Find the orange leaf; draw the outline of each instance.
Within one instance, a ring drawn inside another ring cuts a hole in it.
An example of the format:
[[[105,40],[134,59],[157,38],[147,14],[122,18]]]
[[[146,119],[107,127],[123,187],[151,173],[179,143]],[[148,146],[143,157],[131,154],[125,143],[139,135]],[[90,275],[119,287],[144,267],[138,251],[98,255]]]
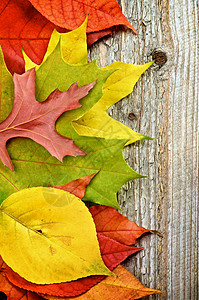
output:
[[[77,197],[81,199],[84,197],[86,190],[86,189],[88,185],[92,179],[96,174],[96,173],[94,174],[85,176],[78,179],[72,181],[67,184],[58,186],[54,186],[54,188],[61,189],[67,191],[71,193]]]
[[[47,299],[52,300],[60,299],[75,300],[73,299],[82,300],[108,300],[112,299],[123,300],[128,300],[137,299],[154,294],[158,294],[162,292],[160,291],[148,288],[141,284],[141,282],[132,275],[127,269],[120,265],[113,271],[116,276],[109,276],[95,286],[90,289],[89,291],[82,295],[74,298],[47,297]]]
[[[49,20],[53,23],[61,27],[71,30],[75,29],[81,25],[84,21],[87,15],[89,15],[88,22],[87,32],[94,32],[106,29],[116,25],[124,25],[136,32],[132,25],[128,21],[123,14],[119,5],[116,0],[29,0],[36,9]]]
[[[23,73],[25,70],[24,65],[24,61],[23,56],[21,50],[22,46],[26,53],[35,63],[40,64],[43,58],[46,51],[50,36],[55,26],[47,20],[26,0],[0,0],[0,44],[2,48],[7,66],[11,73]]]
[[[89,208],[90,212],[91,213],[94,220],[96,226],[97,232],[113,239],[114,239],[119,242],[128,245],[132,245],[136,243],[137,238],[139,238],[142,234],[151,232],[143,227],[139,227],[135,222],[131,221],[126,217],[122,215],[113,208],[106,206],[94,206]]]
[[[0,275],[0,290],[6,294],[7,296],[7,300],[41,300],[44,298],[37,294],[17,287],[10,283],[7,278],[3,272],[1,272]]]

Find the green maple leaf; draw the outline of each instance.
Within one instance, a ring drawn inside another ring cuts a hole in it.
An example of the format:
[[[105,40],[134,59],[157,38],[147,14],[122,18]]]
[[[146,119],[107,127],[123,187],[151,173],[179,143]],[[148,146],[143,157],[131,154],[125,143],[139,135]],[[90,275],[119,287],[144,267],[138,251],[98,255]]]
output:
[[[91,93],[80,101],[82,106],[81,108],[64,113],[58,120],[56,124],[56,130],[62,135],[74,140],[74,143],[88,154],[83,157],[65,157],[62,163],[53,157],[42,147],[33,141],[22,138],[16,138],[8,142],[8,151],[15,169],[15,174],[0,163],[0,199],[2,201],[14,192],[28,187],[39,186],[51,186],[65,184],[77,178],[99,172],[94,179],[88,188],[83,200],[119,208],[116,195],[119,188],[126,182],[142,176],[130,168],[125,161],[122,155],[122,150],[127,140],[113,140],[98,138],[79,136],[73,127],[72,122],[82,116],[99,100],[102,95],[102,89],[107,77],[115,71],[103,71],[97,66],[95,61],[85,65],[70,65],[63,61],[60,49],[60,43],[36,72],[36,98],[40,101],[44,101],[52,91],[58,87],[60,91],[66,91],[72,83],[77,82],[79,86],[98,80]],[[6,117],[6,111],[2,112],[2,116]],[[10,102],[10,111],[12,105]]]

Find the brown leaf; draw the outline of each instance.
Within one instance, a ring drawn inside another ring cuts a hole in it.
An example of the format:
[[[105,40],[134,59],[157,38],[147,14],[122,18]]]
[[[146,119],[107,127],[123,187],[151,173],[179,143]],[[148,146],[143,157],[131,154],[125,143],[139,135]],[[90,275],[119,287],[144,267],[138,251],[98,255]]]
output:
[[[43,146],[54,156],[61,161],[65,155],[77,156],[86,154],[80,148],[73,144],[72,140],[64,137],[57,133],[55,129],[55,123],[58,118],[63,112],[77,108],[81,106],[78,101],[83,97],[86,96],[95,83],[91,83],[79,88],[76,82],[65,92],[61,92],[57,89],[49,95],[46,101],[41,103],[35,100],[35,70],[32,69],[21,75],[14,74],[15,94],[14,106],[10,114],[5,121],[0,124],[0,158],[4,164],[12,170],[13,170],[13,165],[6,149],[6,142],[10,139],[16,137],[26,137],[35,141]]]

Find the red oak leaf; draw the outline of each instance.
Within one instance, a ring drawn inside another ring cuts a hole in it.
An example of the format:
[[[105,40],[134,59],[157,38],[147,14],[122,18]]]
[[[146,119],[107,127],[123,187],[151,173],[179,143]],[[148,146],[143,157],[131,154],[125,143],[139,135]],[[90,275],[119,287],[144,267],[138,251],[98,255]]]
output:
[[[75,82],[66,92],[61,92],[57,89],[49,95],[48,99],[41,103],[35,100],[35,70],[33,68],[22,75],[14,74],[15,94],[14,106],[8,118],[0,124],[0,160],[13,171],[13,165],[6,149],[6,142],[10,139],[16,137],[25,137],[30,138],[43,146],[54,156],[61,161],[65,155],[77,156],[86,154],[80,148],[73,144],[73,141],[58,134],[55,129],[55,123],[58,118],[63,112],[77,108],[81,106],[78,101],[83,97],[86,96],[95,83],[92,83],[79,88]]]
[[[75,29],[81,25],[84,21],[87,15],[89,15],[88,22],[87,32],[94,32],[106,29],[116,25],[124,25],[136,32],[132,25],[128,21],[123,14],[119,5],[116,0],[29,0],[37,10],[49,20],[53,23],[61,27],[71,30]]]
[[[27,281],[21,277],[10,268],[4,263],[4,268],[3,270],[10,282],[11,282],[18,287],[34,292],[44,294],[55,296],[65,297],[76,296],[81,294],[85,292],[93,286],[102,280],[106,276],[92,276],[74,281],[65,283],[44,285],[38,285]],[[111,271],[123,261],[130,255],[136,253],[144,248],[131,247],[121,244],[115,241],[100,234],[98,234],[98,239],[101,253],[103,260],[106,265]]]
[[[131,221],[126,217],[122,215],[113,208],[105,206],[94,206],[89,208],[90,212],[91,213],[95,223],[97,232],[113,239],[123,244],[130,245],[132,245],[136,243],[137,237],[138,239],[141,235],[150,231],[142,227],[139,227],[135,222]]]

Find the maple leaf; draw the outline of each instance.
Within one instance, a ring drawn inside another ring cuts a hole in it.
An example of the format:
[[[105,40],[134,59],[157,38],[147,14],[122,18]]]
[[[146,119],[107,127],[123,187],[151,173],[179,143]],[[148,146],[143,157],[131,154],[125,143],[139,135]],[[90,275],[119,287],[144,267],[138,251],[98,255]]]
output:
[[[99,172],[94,178],[88,187],[83,200],[111,206],[119,208],[116,195],[118,190],[126,181],[140,177],[143,177],[130,168],[125,161],[122,155],[122,149],[127,140],[108,140],[80,137],[76,136],[73,141],[88,154],[85,156],[74,157],[68,156],[63,158],[63,164],[49,154],[44,148],[28,139],[11,139],[8,145],[8,151],[16,170],[15,174],[6,168],[0,162],[0,203],[11,194],[17,191],[28,187],[39,186],[53,186],[65,184],[80,177],[93,174],[95,172]],[[62,130],[61,134],[65,132],[63,127]]]
[[[92,106],[89,111],[85,112],[81,117],[73,119],[73,126],[80,135],[117,139],[129,139],[128,144],[132,143],[138,140],[148,139],[150,138],[137,132],[110,117],[107,113],[107,109],[131,93],[136,83],[144,71],[145,71],[151,66],[153,62],[150,62],[144,65],[136,65],[119,62],[116,62],[101,70],[114,71],[107,79],[103,88],[103,94],[99,101]],[[46,60],[49,56],[49,60],[53,61],[62,53],[63,58],[66,63],[82,64],[82,58],[84,63],[87,55],[86,38],[85,40],[86,32],[86,21],[84,24],[74,32],[66,33],[59,33],[54,31],[51,37],[49,45],[44,60]],[[51,69],[45,65],[45,67],[37,67],[37,69],[43,68],[42,74],[51,72]],[[34,66],[26,56],[26,68],[30,68]],[[38,82],[38,90],[42,85],[42,78]],[[60,39],[60,50],[54,50],[59,42]],[[54,85],[60,83],[55,78]],[[40,76],[41,69],[38,73],[38,77],[42,77]],[[52,55],[53,49],[56,54]],[[77,42],[78,47],[74,48]],[[64,64],[62,64],[62,68],[64,68]]]
[[[127,181],[133,179],[142,177],[130,168],[126,163],[122,155],[122,148],[128,140],[108,140],[92,138],[80,137],[71,125],[72,121],[81,117],[99,100],[102,95],[102,87],[104,83],[113,70],[107,71],[100,70],[97,66],[95,62],[82,66],[67,65],[61,57],[60,46],[59,42],[58,45],[45,62],[39,69],[36,74],[36,96],[37,100],[44,101],[53,90],[58,87],[62,91],[67,90],[73,83],[77,81],[80,87],[97,79],[97,83],[89,94],[81,100],[81,108],[64,113],[58,120],[56,124],[56,130],[62,135],[73,140],[75,144],[85,151],[89,155],[75,159],[70,159],[64,158],[64,164],[61,164],[55,160],[52,160],[48,153],[37,144],[25,139],[12,139],[7,143],[8,151],[17,170],[13,175],[0,164],[0,202],[12,193],[29,186],[47,186],[62,185],[67,183],[82,176],[89,175],[96,172],[100,172],[88,188],[83,201],[90,201],[119,208],[117,201],[116,194],[119,188]],[[57,71],[57,67],[62,75],[58,76]],[[2,117],[5,115],[2,106]]]
[[[95,82],[79,88],[77,84],[73,84],[66,92],[60,92],[58,89],[53,92],[44,103],[37,102],[35,98],[35,70],[33,69],[21,75],[15,74],[13,79],[15,86],[15,96],[14,105],[12,111],[5,121],[0,124],[0,160],[13,171],[14,169],[9,156],[6,150],[6,142],[13,137],[27,137],[32,139],[43,146],[54,156],[61,161],[65,155],[71,155],[75,156],[84,154],[86,153],[73,144],[73,141],[62,136],[57,133],[54,128],[54,125],[59,116],[65,111],[74,109],[81,106],[78,101],[83,97],[88,94],[89,90],[93,87]]]
[[[12,108],[14,96],[14,86],[13,82],[12,77],[5,64],[1,47],[0,48],[0,70],[1,74],[0,81],[0,120],[1,123],[9,114]]]
[[[111,275],[109,269],[105,266],[101,257],[94,223],[92,217],[84,203],[80,199],[68,192],[58,189],[52,188],[38,187],[20,191],[9,196],[0,206],[0,253],[3,259],[14,271],[27,280],[39,284],[46,284],[70,281],[85,277],[92,275]]]
[[[121,62],[116,62],[103,69],[105,70],[113,70],[117,69],[114,73],[110,75],[105,84],[103,88],[103,95],[99,101],[85,114],[80,118],[78,120],[74,120],[73,125],[76,130],[80,135],[95,136],[105,138],[110,138],[119,139],[124,138],[129,140],[127,144],[133,143],[138,140],[149,139],[151,138],[134,131],[120,122],[110,117],[107,113],[108,108],[130,94],[133,90],[134,86],[144,71],[145,71],[151,66],[153,62],[150,62],[144,65],[137,65],[129,64]]]

